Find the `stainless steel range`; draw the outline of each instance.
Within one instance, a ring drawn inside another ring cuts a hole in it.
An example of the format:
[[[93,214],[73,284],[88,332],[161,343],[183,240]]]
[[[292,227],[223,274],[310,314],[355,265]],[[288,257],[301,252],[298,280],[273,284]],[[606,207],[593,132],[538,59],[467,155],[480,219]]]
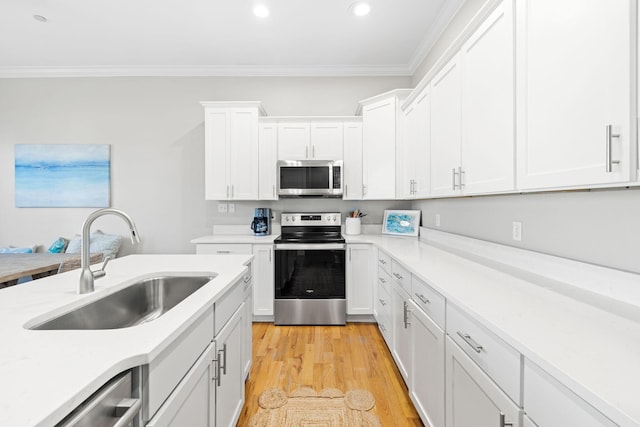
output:
[[[344,325],[346,321],[345,276],[345,241],[341,234],[341,215],[337,213],[283,213],[281,219],[281,236],[275,240],[275,292],[274,317],[276,325]]]

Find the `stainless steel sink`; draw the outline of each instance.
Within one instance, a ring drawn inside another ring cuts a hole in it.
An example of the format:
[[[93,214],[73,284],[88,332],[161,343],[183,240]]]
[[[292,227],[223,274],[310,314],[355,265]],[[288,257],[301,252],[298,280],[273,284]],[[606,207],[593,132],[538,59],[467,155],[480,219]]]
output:
[[[153,320],[161,316],[211,280],[215,275],[205,276],[161,276],[144,279],[114,293],[64,314],[29,328],[36,330],[91,330],[124,328],[142,324]]]

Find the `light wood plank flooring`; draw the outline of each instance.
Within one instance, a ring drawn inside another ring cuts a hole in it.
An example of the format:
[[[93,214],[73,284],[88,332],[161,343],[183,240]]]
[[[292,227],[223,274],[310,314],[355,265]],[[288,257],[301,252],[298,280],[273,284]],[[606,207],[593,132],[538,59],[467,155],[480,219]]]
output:
[[[350,323],[345,326],[275,326],[271,323],[253,323],[253,363],[249,379],[246,383],[246,401],[237,426],[247,426],[250,418],[258,409],[257,398],[262,391],[271,387],[279,387],[288,393],[299,387],[311,387],[318,391],[330,387],[347,391],[353,389],[367,389],[375,396],[376,405],[373,411],[378,415],[383,426],[423,426],[409,398],[406,386],[376,325],[365,323]]]

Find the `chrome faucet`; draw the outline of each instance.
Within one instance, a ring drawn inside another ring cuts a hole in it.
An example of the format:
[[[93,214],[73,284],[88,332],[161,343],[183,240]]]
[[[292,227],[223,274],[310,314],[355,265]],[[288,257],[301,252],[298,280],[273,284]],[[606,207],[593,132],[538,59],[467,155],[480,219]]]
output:
[[[82,229],[81,258],[81,271],[78,292],[80,294],[88,293],[94,291],[94,278],[102,277],[106,274],[104,269],[110,258],[106,259],[101,270],[95,272],[90,269],[90,229],[93,222],[98,218],[105,215],[112,214],[121,217],[128,225],[130,229],[132,244],[140,243],[136,226],[130,216],[124,212],[116,209],[106,208],[95,211],[90,214],[84,222]]]

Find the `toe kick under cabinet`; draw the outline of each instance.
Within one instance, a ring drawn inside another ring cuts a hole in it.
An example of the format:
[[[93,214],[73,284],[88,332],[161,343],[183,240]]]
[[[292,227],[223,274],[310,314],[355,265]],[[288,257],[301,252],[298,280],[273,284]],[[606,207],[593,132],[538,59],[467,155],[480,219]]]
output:
[[[219,299],[184,333],[150,364],[143,367],[143,399],[146,403],[143,409],[144,425],[148,427],[174,426],[209,427],[235,427],[244,403],[244,383],[250,362],[251,348],[251,335],[246,332],[251,330],[251,317],[244,308],[251,296],[251,265],[247,273]]]

